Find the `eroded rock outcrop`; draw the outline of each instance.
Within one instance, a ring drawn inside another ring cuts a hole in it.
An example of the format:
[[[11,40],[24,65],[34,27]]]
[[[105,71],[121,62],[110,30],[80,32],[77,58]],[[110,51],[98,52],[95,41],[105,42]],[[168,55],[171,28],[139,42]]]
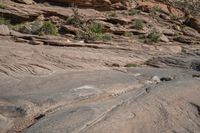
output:
[[[128,3],[127,5],[128,0],[45,0],[48,2],[57,2],[62,3],[68,5],[73,5],[71,6],[75,5],[79,7],[90,7],[95,8],[101,10],[119,9],[127,9],[127,7]]]
[[[185,22],[185,24],[193,28],[199,32],[200,34],[200,18],[196,18],[192,17],[190,18],[188,18]]]
[[[14,0],[17,2],[25,4],[34,4],[34,1],[32,0]]]

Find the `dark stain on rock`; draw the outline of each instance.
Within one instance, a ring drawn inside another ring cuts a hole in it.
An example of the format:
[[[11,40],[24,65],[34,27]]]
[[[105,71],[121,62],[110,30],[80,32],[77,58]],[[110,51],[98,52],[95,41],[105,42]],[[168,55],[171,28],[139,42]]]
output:
[[[22,117],[26,115],[26,110],[25,110],[21,107],[13,106],[1,105],[0,108],[0,114],[4,115],[2,116],[13,117]]]

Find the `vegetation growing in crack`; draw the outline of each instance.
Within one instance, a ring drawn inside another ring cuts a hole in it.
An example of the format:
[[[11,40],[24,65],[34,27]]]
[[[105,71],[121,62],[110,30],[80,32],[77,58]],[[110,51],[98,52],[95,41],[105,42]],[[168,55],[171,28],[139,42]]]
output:
[[[55,25],[50,21],[45,21],[41,28],[40,29],[38,33],[38,34],[43,35],[57,35],[58,33],[58,28],[55,26],[57,25]]]
[[[4,24],[5,25],[10,25],[10,20],[9,20],[5,18],[0,16],[0,25]]]
[[[163,10],[159,7],[157,6],[153,6],[155,7],[151,8],[150,12],[150,16],[155,17],[157,17],[159,11],[160,12]]]
[[[131,32],[126,31],[124,34],[125,37],[133,37],[133,33]]]
[[[6,9],[8,7],[0,2],[0,9]]]
[[[66,21],[66,24],[71,25],[77,26],[81,24],[81,22],[72,16],[70,17],[68,17]]]
[[[178,17],[176,15],[172,14],[170,16],[171,20],[178,20]]]
[[[83,20],[79,14],[78,9],[79,8],[73,7],[72,9],[73,15],[67,18],[66,23],[66,24],[70,25],[74,25],[74,26],[78,27],[82,26],[80,25],[83,24]]]
[[[110,41],[112,40],[112,36],[106,33],[105,34],[104,28],[101,24],[95,23],[94,22],[87,26],[85,30],[83,33],[78,33],[79,39],[83,39],[87,42],[88,41],[96,41],[100,40],[105,41]]]
[[[159,6],[155,6],[151,9],[157,12],[163,12],[162,8]]]
[[[103,34],[104,30],[103,32],[103,26],[99,24],[95,23],[93,23],[89,25],[86,31],[86,38],[84,39],[88,40],[92,40],[94,41],[97,40],[101,40],[103,36]]]
[[[84,18],[79,14],[78,9],[79,8],[74,7],[72,8],[73,14],[73,15],[69,17],[66,21],[66,24],[75,26],[76,27],[81,29],[81,31],[77,31],[76,34],[76,39],[82,39],[86,41],[84,42],[100,40],[105,41],[110,41],[112,40],[112,36],[111,35],[106,33],[104,26],[100,24],[95,22],[95,18],[93,19],[88,19]]]
[[[100,24],[96,23],[92,23],[89,27],[88,29],[89,31],[90,32],[98,34],[100,34],[104,32],[103,26]]]
[[[133,16],[140,13],[140,11],[133,8],[128,10],[128,15]]]
[[[136,19],[133,24],[134,24],[133,27],[138,30],[142,30],[144,27],[144,21],[140,19]]]
[[[158,43],[160,41],[161,33],[155,29],[154,29],[148,34],[147,38],[146,43]]]
[[[108,16],[111,17],[117,17],[117,16],[116,12],[112,11],[113,12],[109,12]]]

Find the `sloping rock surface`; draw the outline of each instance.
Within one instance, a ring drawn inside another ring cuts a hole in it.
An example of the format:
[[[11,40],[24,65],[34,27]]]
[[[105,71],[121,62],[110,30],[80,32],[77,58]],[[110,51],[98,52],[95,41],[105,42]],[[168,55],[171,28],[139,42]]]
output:
[[[184,15],[180,10],[172,8],[167,4],[153,0],[143,1],[134,1],[127,6],[126,1],[118,0],[51,0],[6,0],[1,0],[0,7],[0,99],[0,133],[120,133],[199,133],[200,128],[200,36],[198,27],[199,23],[195,20],[184,20],[184,18],[175,18],[173,15],[180,17]],[[97,39],[89,38],[91,33]],[[75,4],[77,7],[70,7]],[[127,9],[129,6],[134,8]]]

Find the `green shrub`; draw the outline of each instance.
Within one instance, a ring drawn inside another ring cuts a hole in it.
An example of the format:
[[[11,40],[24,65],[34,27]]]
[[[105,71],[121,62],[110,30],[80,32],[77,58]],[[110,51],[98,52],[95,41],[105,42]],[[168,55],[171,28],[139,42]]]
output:
[[[132,37],[133,35],[133,33],[131,32],[126,31],[124,34],[125,37]]]
[[[88,39],[91,40],[96,40],[111,41],[112,40],[112,36],[108,34],[104,34],[104,28],[101,24],[93,23],[88,27],[87,33],[88,35]]]
[[[55,25],[50,21],[45,21],[43,25],[40,29],[38,34],[45,35],[57,35],[58,33],[58,28],[55,26],[57,25]]]
[[[24,28],[25,24],[19,24],[12,26],[12,29],[16,31],[23,32],[21,30]]]
[[[157,11],[153,9],[151,9],[149,14],[150,16],[155,17],[157,15]]]
[[[5,17],[0,17],[0,25],[4,24],[5,25],[10,25],[10,20],[3,18]]]
[[[110,41],[112,40],[112,36],[109,34],[104,34],[104,28],[101,24],[93,23],[91,24],[87,27],[86,26],[86,31],[82,32],[77,32],[76,34],[76,38],[79,39],[84,39],[86,41],[90,41],[88,40],[93,41],[101,40],[104,41]]]
[[[71,25],[79,26],[81,24],[80,20],[72,16],[70,17],[68,17],[66,21],[66,24]]]
[[[103,26],[99,24],[95,23],[90,24],[87,28],[86,26],[86,31],[83,33],[81,38],[85,39],[86,40],[90,40],[94,41],[97,40],[101,40],[103,35]]]
[[[173,20],[178,20],[178,17],[176,15],[172,14],[171,16],[170,14],[170,18]]]
[[[0,9],[6,9],[7,7],[7,6],[1,3],[0,4]]]
[[[129,10],[128,11],[128,15],[134,16],[135,15],[139,13],[140,13],[140,11],[133,8]]]
[[[121,14],[126,15],[128,14],[124,11],[122,11]]]
[[[139,19],[135,20],[133,27],[138,30],[140,30],[144,28],[144,21]]]
[[[96,33],[89,31],[85,32],[85,33],[83,37],[84,40],[97,41],[103,40],[104,41],[109,41],[109,38],[111,38],[106,36],[102,33]]]
[[[89,25],[89,29],[87,29],[91,32],[98,34],[100,34],[104,32],[104,29],[102,25],[97,23],[91,23],[93,24]]]
[[[117,16],[116,12],[111,12],[107,15],[110,17],[116,17]]]
[[[73,7],[72,9],[73,15],[71,15],[71,16],[67,18],[66,23],[66,24],[71,25],[72,25],[76,26],[81,27],[81,24],[83,24],[83,21],[81,15],[80,15],[77,7]]]
[[[150,16],[155,17],[157,17],[159,11],[160,12],[165,12],[162,10],[163,9],[158,6],[155,6],[151,8],[150,12]]]
[[[148,42],[152,42],[157,43],[160,41],[161,33],[159,32],[155,29],[154,29],[148,34],[147,39],[148,37]]]
[[[162,8],[159,6],[155,6],[151,9],[158,12],[163,12]]]
[[[102,33],[97,33],[89,31],[87,31],[85,36],[84,34],[84,39],[87,40],[93,40],[91,41],[101,40],[103,35]]]

